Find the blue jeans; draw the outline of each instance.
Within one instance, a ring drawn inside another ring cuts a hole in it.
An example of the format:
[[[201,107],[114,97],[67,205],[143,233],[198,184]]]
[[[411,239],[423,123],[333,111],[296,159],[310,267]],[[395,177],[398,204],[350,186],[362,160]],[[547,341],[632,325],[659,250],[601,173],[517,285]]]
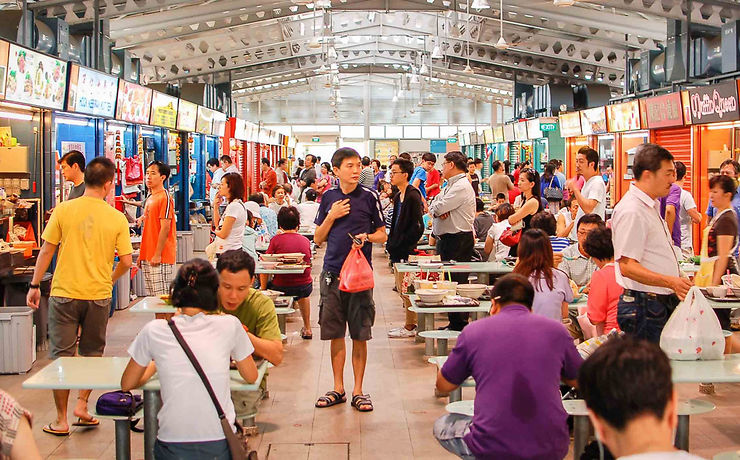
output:
[[[231,454],[226,440],[195,442],[163,442],[157,439],[154,448],[154,458],[157,460],[231,460]]]
[[[636,337],[656,343],[660,343],[660,336],[670,314],[679,302],[677,296],[654,296],[644,292],[627,290],[619,299],[617,321],[621,330]]]
[[[460,414],[445,414],[436,421],[433,428],[433,434],[440,444],[444,448],[451,453],[465,460],[475,460],[474,456],[465,442],[463,438],[470,430],[469,428],[472,422],[472,417]]]

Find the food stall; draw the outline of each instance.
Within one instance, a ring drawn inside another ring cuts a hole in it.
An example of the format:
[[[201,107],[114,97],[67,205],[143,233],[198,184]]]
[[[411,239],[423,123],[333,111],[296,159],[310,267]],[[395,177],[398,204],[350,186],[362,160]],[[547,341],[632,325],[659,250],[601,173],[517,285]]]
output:
[[[532,155],[534,159],[533,164],[534,168],[541,174],[544,172],[544,168],[549,160],[549,142],[540,127],[540,119],[538,118],[526,120],[527,128],[527,136],[532,147]]]
[[[528,139],[527,134],[527,125],[526,121],[516,121],[513,123],[514,135],[514,142],[511,143],[511,149],[518,150],[519,154],[518,157],[520,162],[527,161],[527,160],[531,161],[534,167],[533,151],[532,144]]]
[[[506,144],[506,150],[510,164],[510,173],[513,173],[514,165],[520,161],[520,154],[519,143],[515,141],[516,137],[515,136],[514,127],[514,123],[506,123],[503,125],[504,141]]]
[[[708,181],[710,176],[718,173],[720,165],[725,159],[731,158],[737,160],[740,152],[740,113],[738,102],[738,82],[732,80],[712,86],[706,86],[690,89],[682,95],[682,101],[684,108],[684,120],[694,126],[694,171],[697,176],[694,183],[697,185],[694,196],[698,206],[702,211],[706,209],[709,201],[708,192]]]
[[[492,146],[493,151],[492,156],[494,160],[498,160],[503,162],[508,160],[508,145],[504,139],[504,125],[497,125],[493,127],[493,136],[494,142]]]
[[[558,122],[560,130],[560,134],[565,140],[564,154],[565,172],[566,177],[573,177],[575,174],[575,156],[578,149],[583,146],[589,144],[589,139],[583,133],[580,114],[579,112],[572,112],[568,113],[560,113],[558,116]]]

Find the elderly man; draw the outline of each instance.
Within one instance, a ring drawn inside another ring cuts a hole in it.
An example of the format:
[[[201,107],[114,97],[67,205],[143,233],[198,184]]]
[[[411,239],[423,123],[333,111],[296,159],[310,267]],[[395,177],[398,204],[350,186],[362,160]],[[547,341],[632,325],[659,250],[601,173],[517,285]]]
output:
[[[442,173],[448,184],[429,206],[429,213],[433,218],[433,233],[437,238],[437,251],[442,260],[471,261],[475,252],[474,229],[474,222],[476,211],[475,193],[471,184],[466,178],[467,166],[467,158],[460,151],[454,151],[445,155]],[[469,313],[449,313],[449,329],[460,331],[467,324]],[[452,277],[460,283],[466,282],[468,274],[458,273]]]

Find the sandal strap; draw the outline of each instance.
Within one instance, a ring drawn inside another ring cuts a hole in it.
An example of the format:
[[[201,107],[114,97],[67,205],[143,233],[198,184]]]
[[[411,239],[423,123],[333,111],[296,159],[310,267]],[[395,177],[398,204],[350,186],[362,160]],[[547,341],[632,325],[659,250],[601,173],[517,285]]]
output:
[[[333,402],[338,401],[345,397],[345,394],[339,393],[333,390],[326,392],[324,396],[319,397],[319,401],[324,401],[329,403]]]
[[[352,402],[357,406],[372,406],[372,402],[369,396],[370,395],[354,395],[352,398]]]

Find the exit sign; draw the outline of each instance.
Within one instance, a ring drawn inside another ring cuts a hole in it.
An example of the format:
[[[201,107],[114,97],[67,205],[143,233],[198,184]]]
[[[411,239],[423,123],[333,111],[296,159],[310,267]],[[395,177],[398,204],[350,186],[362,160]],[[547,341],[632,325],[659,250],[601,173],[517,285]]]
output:
[[[547,122],[549,123],[541,123],[540,126],[540,130],[544,132],[553,131],[557,130],[557,123],[551,123]]]
[[[451,138],[447,138],[447,143],[457,143],[457,138],[455,137],[449,137]]]
[[[312,142],[320,142],[320,138],[318,137],[312,137]]]

